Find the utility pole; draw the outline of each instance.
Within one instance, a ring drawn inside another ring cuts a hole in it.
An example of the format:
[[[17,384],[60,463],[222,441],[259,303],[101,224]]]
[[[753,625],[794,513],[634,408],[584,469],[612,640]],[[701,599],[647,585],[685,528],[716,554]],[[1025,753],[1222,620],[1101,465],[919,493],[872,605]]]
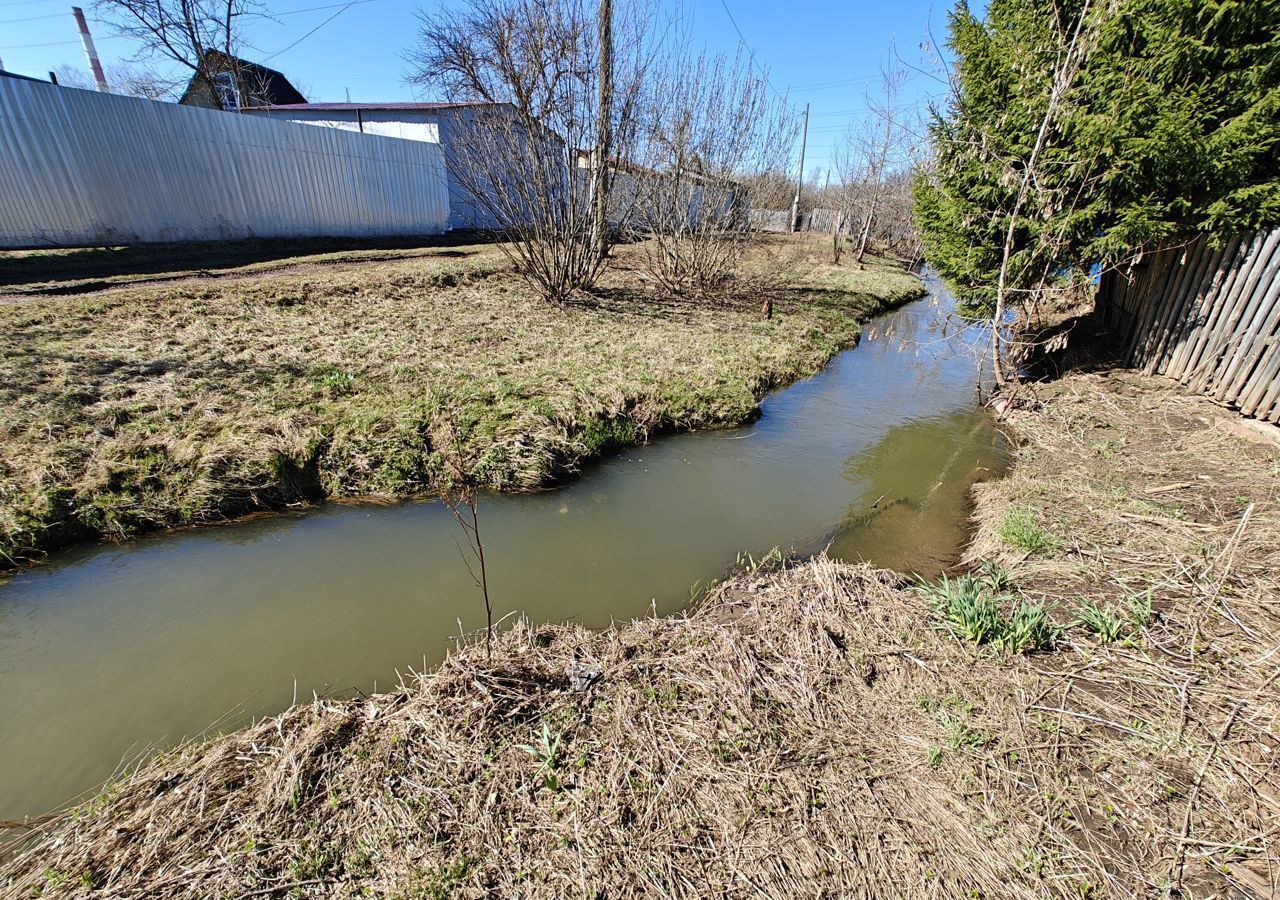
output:
[[[3,60],[1,58],[0,61],[0,71],[4,70]]]
[[[83,12],[80,7],[72,7],[72,11],[76,21],[86,56],[97,87],[98,92],[109,93],[108,85]]]
[[[799,176],[792,208],[791,225],[791,231],[795,232],[798,228],[799,220],[799,209],[803,180],[804,160],[807,142],[807,130],[809,118],[809,104],[806,102],[800,159]]]
[[[609,250],[608,197],[608,165],[611,152],[613,122],[612,117],[614,86],[613,0],[599,0],[598,27],[599,50],[597,144],[595,151],[593,187],[593,238],[598,258],[603,259]]]

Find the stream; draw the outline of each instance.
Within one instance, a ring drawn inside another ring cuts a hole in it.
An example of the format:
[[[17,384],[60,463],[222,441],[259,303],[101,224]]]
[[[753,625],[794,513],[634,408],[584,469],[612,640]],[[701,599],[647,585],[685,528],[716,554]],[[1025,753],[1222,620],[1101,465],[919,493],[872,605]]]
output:
[[[0,584],[0,820],[39,814],[78,799],[148,750],[216,729],[229,729],[329,690],[344,694],[392,688],[401,672],[438,663],[459,631],[483,627],[483,604],[459,554],[460,530],[437,501],[385,506],[326,504],[303,513],[259,517],[223,526],[154,535],[125,544],[87,546],[56,554],[49,563]],[[482,497],[480,515],[496,617],[518,609],[535,621],[576,620],[592,627],[687,605],[695,585],[721,576],[743,551],[758,558],[774,547],[806,553],[830,547],[831,555],[934,576],[955,559],[966,537],[969,485],[1004,466],[1003,440],[975,402],[984,332],[951,317],[953,300],[935,277],[925,274],[930,295],[866,324],[860,346],[836,356],[821,374],[769,395],[756,422],[744,427],[666,437],[608,458],[568,485],[545,493]]]

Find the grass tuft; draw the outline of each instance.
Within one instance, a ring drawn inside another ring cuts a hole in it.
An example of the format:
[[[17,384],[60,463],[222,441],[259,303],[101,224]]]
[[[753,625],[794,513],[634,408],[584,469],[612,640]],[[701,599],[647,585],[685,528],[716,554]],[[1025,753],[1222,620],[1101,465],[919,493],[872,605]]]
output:
[[[1111,607],[1084,598],[1077,610],[1075,623],[1082,626],[1099,637],[1103,643],[1110,643],[1118,640],[1127,629],[1127,622]]]
[[[1057,538],[1038,524],[1031,510],[1024,508],[1016,508],[1009,511],[999,526],[998,535],[1005,543],[1033,553],[1056,549],[1060,544]]]
[[[1024,601],[1015,610],[1008,622],[1000,643],[1016,654],[1039,650],[1051,650],[1056,647],[1063,631],[1062,627],[1053,623],[1048,614],[1044,603],[1036,604]]]

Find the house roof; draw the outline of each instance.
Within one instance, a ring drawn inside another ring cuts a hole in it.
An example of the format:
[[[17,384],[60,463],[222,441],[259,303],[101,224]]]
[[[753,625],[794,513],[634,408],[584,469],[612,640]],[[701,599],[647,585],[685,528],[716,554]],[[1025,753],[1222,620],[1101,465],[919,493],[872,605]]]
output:
[[[503,105],[484,101],[467,101],[465,102],[382,102],[360,103],[352,102],[280,103],[257,107],[258,110],[301,111],[354,111],[358,110],[417,111],[431,112],[452,109]]]
[[[306,105],[306,99],[289,81],[282,73],[274,69],[214,50],[207,50],[205,56],[205,69],[209,71],[234,70],[240,80],[251,84],[254,96],[269,104]],[[208,89],[204,86],[197,86],[197,78],[193,76],[179,102],[186,103],[196,89]]]

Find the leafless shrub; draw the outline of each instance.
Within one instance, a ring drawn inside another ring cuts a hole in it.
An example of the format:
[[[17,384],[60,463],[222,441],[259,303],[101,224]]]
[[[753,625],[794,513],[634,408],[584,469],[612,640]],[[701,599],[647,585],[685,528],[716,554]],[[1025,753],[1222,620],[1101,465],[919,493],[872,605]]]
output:
[[[637,197],[630,228],[645,241],[647,270],[664,287],[675,294],[702,297],[722,292],[735,276],[748,239],[746,174],[782,167],[794,139],[795,121],[784,105],[769,98],[767,80],[754,72],[750,60],[741,54],[735,58],[681,55],[662,76],[661,85],[647,111],[637,148],[642,166],[620,176],[615,193]]]
[[[447,443],[440,453],[442,470],[438,485],[438,495],[453,516],[463,533],[466,547],[459,546],[459,553],[483,599],[486,618],[485,637],[484,641],[486,657],[491,656],[493,627],[493,609],[489,589],[484,545],[481,535],[479,517],[478,483],[471,466],[467,462],[460,432],[459,416],[456,410],[445,416],[445,426],[448,433]]]
[[[520,271],[550,302],[564,302],[573,292],[593,285],[603,266],[611,235],[599,217],[605,206],[596,199],[609,190],[605,152],[626,156],[632,135],[647,66],[646,12],[631,5],[614,22],[604,22],[581,0],[480,0],[466,8],[422,15],[419,45],[409,56],[419,85],[442,88],[451,100],[478,103],[459,114],[460,125],[443,148],[452,173],[472,203],[513,240],[506,248]],[[601,57],[601,37],[610,37],[619,51]],[[614,87],[601,83],[604,72]]]
[[[127,62],[106,65],[105,72],[107,81],[113,94],[136,97],[158,101],[172,100],[176,98],[180,85],[175,79],[166,76],[151,68]],[[90,74],[83,69],[65,64],[54,70],[59,85],[86,90],[97,90]]]
[[[839,176],[838,188],[833,192],[836,212],[833,246],[833,261],[840,263],[846,230],[855,239],[858,264],[862,262],[869,248],[878,247],[883,253],[918,240],[909,226],[911,205],[910,159],[907,150],[909,142],[898,105],[898,95],[906,76],[905,70],[892,62],[882,68],[879,96],[867,96],[868,116],[853,125],[836,153],[835,165]]]

